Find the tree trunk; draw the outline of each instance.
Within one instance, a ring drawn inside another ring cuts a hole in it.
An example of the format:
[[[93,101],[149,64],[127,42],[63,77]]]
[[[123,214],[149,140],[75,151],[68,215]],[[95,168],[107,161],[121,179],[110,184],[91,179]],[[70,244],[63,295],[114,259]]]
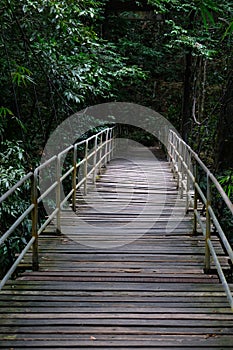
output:
[[[222,101],[220,116],[218,123],[218,127],[216,151],[216,171],[233,168],[233,76],[232,71],[230,72],[227,84],[226,89],[223,96]]]
[[[184,140],[187,141],[188,135],[190,129],[191,117],[191,108],[192,102],[191,104],[192,88],[192,53],[191,48],[187,54],[186,52],[185,59],[185,66],[184,79],[183,100],[182,112],[181,127],[181,134]]]
[[[187,141],[189,132],[191,127],[192,104],[192,89],[193,85],[192,76],[192,66],[193,62],[192,55],[192,50],[190,47],[185,55],[185,65],[184,78],[183,99],[182,113],[181,126],[181,134],[184,140]],[[191,30],[193,29],[193,25],[194,21],[195,11],[191,11],[189,15],[189,20],[188,29]]]

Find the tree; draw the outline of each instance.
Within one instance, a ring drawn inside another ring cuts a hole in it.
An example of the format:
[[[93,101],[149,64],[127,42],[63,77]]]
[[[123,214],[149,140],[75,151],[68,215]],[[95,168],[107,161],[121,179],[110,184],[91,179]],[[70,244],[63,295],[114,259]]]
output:
[[[220,117],[218,121],[217,136],[217,144],[216,142],[217,147],[215,148],[216,152],[216,170],[221,171],[228,169],[233,169],[233,76],[232,71],[230,71],[225,90],[221,103],[221,108]]]
[[[70,114],[87,106],[113,99],[116,95],[119,84],[124,85],[128,80],[137,79],[142,79],[146,76],[139,67],[128,65],[127,60],[118,53],[114,44],[101,38],[100,27],[104,2],[89,0],[76,1],[72,0],[57,1],[53,0],[2,0],[0,12],[1,26],[1,43],[0,64],[2,73],[0,83],[4,88],[1,105],[8,110],[25,125],[26,133],[18,128],[15,133],[12,129],[13,137],[20,134],[24,139],[28,154],[40,152],[50,133],[60,122]]]
[[[208,108],[205,104],[206,84],[206,73],[207,61],[211,65],[217,56],[224,62],[223,56],[230,53],[230,47],[220,41],[227,27],[229,32],[232,27],[228,26],[232,16],[232,2],[225,0],[221,2],[210,0],[183,1],[177,0],[150,0],[149,2],[155,6],[156,10],[163,14],[165,22],[169,25],[168,31],[165,35],[170,38],[169,46],[171,50],[179,51],[183,50],[184,62],[183,107],[181,118],[181,129],[182,135],[186,141],[191,130],[195,125],[199,127],[207,117],[207,114],[203,115],[203,111],[209,112]],[[203,74],[198,87],[196,83],[200,78],[200,74]]]

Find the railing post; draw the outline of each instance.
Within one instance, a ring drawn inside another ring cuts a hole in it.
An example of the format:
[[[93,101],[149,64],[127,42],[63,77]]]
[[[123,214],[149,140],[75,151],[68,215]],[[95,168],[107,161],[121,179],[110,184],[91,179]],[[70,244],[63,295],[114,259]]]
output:
[[[118,134],[117,135],[116,129],[112,129],[111,140],[111,149],[110,156],[110,160],[113,159],[114,155],[114,150],[116,147],[116,138]]]
[[[181,174],[180,179],[180,189],[181,187],[180,192],[181,190],[180,194],[180,198],[183,199],[184,191],[184,172],[185,168],[183,162],[184,164],[185,159],[184,150],[184,146],[183,142],[180,141],[179,148],[180,148],[179,153],[181,157],[180,162],[180,170]]]
[[[73,154],[73,169],[74,167],[72,174],[72,187],[73,191],[72,198],[72,209],[75,213],[76,209],[76,194],[77,176],[77,165],[76,167],[77,159],[77,145],[74,145]]]
[[[109,130],[108,128],[106,133],[105,148],[105,152],[104,165],[106,166],[108,158],[108,147],[109,141],[108,143],[109,139]]]
[[[175,144],[175,136],[173,132],[171,132],[171,159],[172,165],[171,170],[173,173],[173,177],[175,180],[175,166],[176,160],[175,156],[176,158],[175,147],[176,147]]]
[[[97,183],[96,182],[96,171],[97,155],[97,149],[98,145],[97,138],[97,134],[95,137],[94,153],[93,165],[94,169],[93,174],[93,184]]]
[[[84,195],[87,195],[87,180],[88,164],[88,140],[86,140],[85,145],[85,155],[84,170],[84,179],[85,177],[84,186]]]
[[[211,204],[211,195],[210,180],[208,172],[207,175],[207,187],[206,206],[206,224],[205,243],[205,270],[207,273],[210,269],[210,251],[208,243],[208,241],[211,237],[211,219],[209,211],[209,207]]]
[[[35,171],[32,178],[31,185],[31,197],[32,203],[34,207],[32,211],[32,236],[35,239],[33,243],[32,250],[32,267],[33,271],[38,271],[39,269],[39,265],[38,246],[38,199],[37,180],[38,173],[39,172]]]
[[[196,187],[196,185],[198,181],[198,167],[196,163],[195,162],[194,169],[194,184],[193,182],[194,190],[194,204],[193,208],[194,210],[193,227],[193,233],[194,235],[197,234],[197,218],[196,214],[197,210],[198,196],[198,191]]]
[[[176,151],[177,151],[176,155],[177,171],[177,189],[179,189],[180,185],[180,173],[179,175],[180,170],[180,166],[181,162],[179,157],[180,155],[180,141],[177,137],[176,147]]]
[[[102,154],[102,149],[103,139],[103,135],[101,132],[100,139],[100,144],[99,148],[100,146],[99,153],[99,160],[100,158],[99,165],[99,174],[101,174],[102,160],[101,162]]]
[[[171,137],[170,135],[170,153],[171,167],[171,171],[173,174],[173,178],[175,178],[174,173],[174,136],[172,130],[170,132]]]
[[[169,163],[170,165],[170,150],[171,152],[170,145],[170,138],[171,132],[170,129],[168,135],[167,150],[167,160]]]
[[[158,141],[159,147],[161,149],[162,148],[161,137],[161,130],[159,130],[158,135],[159,133],[158,137]]]
[[[187,145],[185,145],[185,162],[187,166],[187,169],[186,173],[187,181],[186,200],[186,212],[187,214],[189,210],[189,206],[190,188],[190,178],[189,171],[191,171],[191,154],[190,156],[187,147]]]
[[[112,145],[112,141],[113,129],[111,129],[109,130],[108,139],[108,150],[107,163],[109,163],[111,159],[111,153]]]
[[[57,211],[56,220],[56,229],[59,234],[61,231],[61,210],[60,206],[61,200],[61,179],[60,181],[61,173],[61,165],[60,156],[58,155],[57,157],[56,172],[57,185],[56,188],[56,207]]]
[[[175,178],[175,172],[174,157],[174,136],[172,130],[171,132],[171,137],[170,141],[171,149],[171,171],[173,174],[173,178]]]

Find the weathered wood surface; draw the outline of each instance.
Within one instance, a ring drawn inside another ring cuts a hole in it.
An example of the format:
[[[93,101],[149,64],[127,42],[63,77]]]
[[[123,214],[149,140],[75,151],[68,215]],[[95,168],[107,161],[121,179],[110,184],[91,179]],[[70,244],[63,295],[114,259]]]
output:
[[[174,204],[177,200],[177,191],[168,164],[164,161],[153,162],[140,158],[136,163],[118,160],[112,162],[96,185],[97,192],[92,188],[85,201],[79,194],[77,202],[77,218],[68,211],[63,211],[62,222],[70,231],[69,236],[47,232],[40,237],[40,272],[24,272],[17,280],[9,282],[0,294],[0,349],[106,349],[201,349],[233,349],[233,314],[229,307],[223,290],[216,275],[207,275],[203,273],[204,242],[202,236],[192,236],[192,224],[190,216],[183,217],[183,200],[179,200],[173,212]],[[223,260],[221,248],[216,237],[214,242]],[[126,226],[137,218],[141,220],[133,227]],[[144,232],[149,221],[154,225]],[[100,228],[98,235],[94,232],[96,227]],[[142,213],[142,209],[146,204],[148,209]],[[109,247],[103,247],[106,241]],[[79,224],[78,237],[76,228]],[[141,163],[141,171],[137,170]],[[92,224],[87,226],[85,222]]]

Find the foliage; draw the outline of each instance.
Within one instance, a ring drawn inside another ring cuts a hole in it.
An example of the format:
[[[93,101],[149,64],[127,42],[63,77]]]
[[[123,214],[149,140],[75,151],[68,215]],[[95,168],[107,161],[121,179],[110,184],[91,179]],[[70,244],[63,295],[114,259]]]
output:
[[[233,201],[233,170],[229,170],[225,172],[223,173],[225,174],[218,176],[218,180],[221,185],[229,198]]]
[[[233,246],[233,217],[231,212],[225,203],[220,195],[217,191],[213,191],[212,201],[220,224],[228,239],[231,243]],[[233,174],[232,170],[228,170],[217,176],[217,178],[223,189],[231,201],[233,202]]]
[[[29,81],[30,82],[33,83],[33,79],[31,78],[32,72],[28,69],[22,66],[20,66],[16,65],[16,69],[11,74],[12,78],[12,82],[18,85],[19,87],[22,83],[25,87]]]
[[[227,74],[229,74],[232,58],[232,19],[233,9],[232,2],[227,0],[222,1],[210,0],[182,1],[176,0],[150,0],[149,3],[154,5],[157,12],[162,13],[164,22],[164,36],[166,40],[163,44],[175,55],[177,63],[179,57],[183,57],[183,66],[187,71],[189,75],[189,86],[184,85],[184,89],[190,89],[188,93],[190,99],[183,99],[183,106],[188,103],[188,119],[183,121],[189,128],[189,142],[204,158],[204,160],[213,165],[214,153],[213,141],[216,139],[216,131],[221,107],[220,102],[223,92],[226,87]],[[181,123],[185,116],[181,114]],[[173,76],[176,69],[173,65]]]
[[[4,137],[4,133],[5,135],[7,128],[9,131],[9,124],[11,124],[11,126],[16,126],[14,125],[20,126],[22,130],[26,131],[24,124],[22,123],[20,119],[15,116],[11,110],[5,107],[1,106],[0,109],[0,138],[3,142]],[[9,137],[9,133],[8,131],[8,135]]]
[[[5,86],[2,97],[4,106],[10,110],[24,124],[27,131],[24,131],[25,146],[31,156],[38,156],[38,150],[42,148],[51,130],[71,113],[76,112],[84,107],[115,98],[120,85],[123,87],[133,81],[144,79],[145,75],[135,63],[132,67],[127,63],[127,59],[119,54],[114,44],[101,38],[99,31],[104,2],[89,0],[76,1],[72,0],[55,1],[51,0],[25,0],[15,1],[3,0],[0,13],[2,34],[0,43],[1,47],[0,60],[1,71],[5,72],[0,79],[1,85]]]
[[[1,178],[0,185],[0,194],[2,195],[18,182],[21,178],[25,176],[25,171],[23,165],[26,160],[25,153],[20,142],[14,143],[10,141],[6,141],[1,143],[2,150],[1,154],[0,167]],[[25,181],[25,184],[19,188],[2,203],[0,209],[0,217],[5,220],[1,220],[0,229],[0,235],[2,236],[18,218],[28,207],[30,198],[29,183]],[[0,277],[11,266],[17,255],[25,245],[30,235],[31,222],[30,218],[26,218],[9,237],[0,248],[0,264],[1,268],[0,273]]]
[[[153,147],[158,144],[158,141],[156,137],[148,132],[138,127],[132,125],[124,124],[119,124],[118,127],[118,134],[120,138],[124,138],[132,140],[138,143],[147,147]]]

